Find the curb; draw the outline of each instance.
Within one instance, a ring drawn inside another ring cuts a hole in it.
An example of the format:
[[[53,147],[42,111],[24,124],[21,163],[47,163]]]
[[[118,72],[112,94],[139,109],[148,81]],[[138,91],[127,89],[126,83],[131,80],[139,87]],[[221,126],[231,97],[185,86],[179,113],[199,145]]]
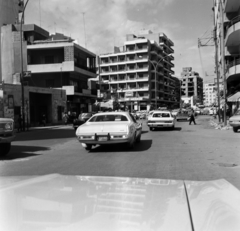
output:
[[[227,124],[225,127],[223,123],[220,123],[213,120],[210,120],[209,122],[210,126],[215,128],[217,130],[230,130],[231,128],[231,127],[227,122]]]

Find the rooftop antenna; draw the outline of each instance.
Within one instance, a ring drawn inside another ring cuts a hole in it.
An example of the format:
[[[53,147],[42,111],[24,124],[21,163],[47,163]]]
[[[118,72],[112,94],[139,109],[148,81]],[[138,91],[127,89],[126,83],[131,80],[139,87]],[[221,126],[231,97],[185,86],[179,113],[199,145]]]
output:
[[[85,22],[84,15],[85,17],[85,12],[82,12],[83,18],[84,29],[85,43],[85,48],[87,48],[86,37],[85,26]]]

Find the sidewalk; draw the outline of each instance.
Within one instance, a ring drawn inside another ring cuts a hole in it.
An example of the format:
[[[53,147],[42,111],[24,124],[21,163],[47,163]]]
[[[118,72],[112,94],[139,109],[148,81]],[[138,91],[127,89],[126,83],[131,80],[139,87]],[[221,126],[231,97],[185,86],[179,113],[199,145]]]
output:
[[[229,130],[233,128],[229,125],[229,119],[227,120],[227,124],[228,125],[224,126],[224,122],[219,122],[218,118],[216,118],[212,117],[209,122],[211,127],[213,127],[217,130]]]
[[[66,124],[60,124],[56,125],[51,125],[41,126],[31,127],[27,128],[29,129],[25,128],[25,132],[38,130],[49,129],[61,128],[64,127],[64,128],[67,127],[72,127],[72,124],[64,125]],[[22,130],[21,133],[23,132]]]

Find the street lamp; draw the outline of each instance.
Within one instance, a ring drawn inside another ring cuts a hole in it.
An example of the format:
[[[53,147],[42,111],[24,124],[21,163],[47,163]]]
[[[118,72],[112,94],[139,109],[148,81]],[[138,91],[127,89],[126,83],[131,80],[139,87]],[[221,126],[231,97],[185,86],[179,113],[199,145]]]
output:
[[[25,131],[25,111],[24,94],[24,88],[23,73],[24,75],[23,70],[23,48],[22,41],[23,43],[22,38],[22,27],[24,16],[25,10],[27,5],[29,1],[30,0],[27,0],[26,4],[24,5],[21,17],[20,24],[20,44],[21,60],[21,76],[20,74],[21,80],[21,90],[22,96],[21,94],[22,102],[22,111],[23,127],[23,131]]]
[[[164,60],[167,56],[171,55],[172,54],[167,54],[167,55],[160,59],[156,64],[156,66],[153,61],[149,60],[148,61],[153,65],[155,72],[155,107],[157,110],[157,79],[156,81],[157,77],[157,68],[159,63]]]

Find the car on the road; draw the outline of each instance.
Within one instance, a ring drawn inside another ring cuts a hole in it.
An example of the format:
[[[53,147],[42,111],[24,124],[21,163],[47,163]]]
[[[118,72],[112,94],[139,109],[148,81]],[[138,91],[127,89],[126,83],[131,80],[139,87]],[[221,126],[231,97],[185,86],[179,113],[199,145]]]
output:
[[[107,112],[103,113],[98,113],[91,117],[87,122],[77,128],[76,135],[79,141],[83,146],[87,150],[91,150],[92,146],[98,145],[113,144],[117,144],[122,143],[127,144],[128,148],[133,148],[136,142],[140,142],[141,139],[142,125],[141,123],[136,121],[136,120],[130,113],[126,112]]]
[[[175,118],[171,113],[170,111],[163,111],[157,110],[152,113],[152,114],[148,119],[147,124],[150,130],[153,130],[157,128],[166,127],[174,129],[175,127]]]
[[[0,210],[1,230],[6,231],[12,230],[17,231],[23,230],[26,231],[46,230],[50,231],[103,231],[148,231],[201,231],[240,231],[240,191],[227,181],[223,179],[208,181],[174,180],[168,179],[131,177],[101,176],[68,175],[56,174],[50,174],[41,176],[19,176],[1,177],[0,204]],[[120,164],[124,164],[123,158]]]
[[[181,109],[174,109],[171,111],[172,115],[176,117],[180,110]]]
[[[91,118],[94,113],[81,113],[78,118],[73,120],[73,128],[76,130],[80,125],[84,124],[87,120]]]
[[[0,118],[0,156],[4,156],[8,154],[11,148],[11,143],[14,139],[15,137],[14,124],[14,120],[9,118]]]
[[[238,130],[239,128],[240,130],[240,108],[239,108],[232,117],[229,118],[229,125],[233,127],[233,131],[236,133]]]
[[[188,120],[189,118],[189,112],[187,110],[183,109],[181,110],[180,110],[176,116],[176,119],[177,121],[182,120]]]

